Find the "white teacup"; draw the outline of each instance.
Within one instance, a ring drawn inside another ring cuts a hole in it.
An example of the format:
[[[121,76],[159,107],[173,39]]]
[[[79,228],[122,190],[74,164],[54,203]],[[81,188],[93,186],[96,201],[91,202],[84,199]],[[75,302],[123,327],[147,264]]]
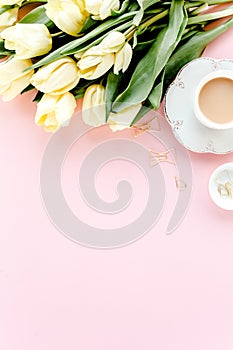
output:
[[[224,130],[228,129],[233,128],[233,70],[219,70],[209,74],[203,78],[196,88],[194,100],[194,111],[197,118],[202,124],[208,127],[213,129]]]

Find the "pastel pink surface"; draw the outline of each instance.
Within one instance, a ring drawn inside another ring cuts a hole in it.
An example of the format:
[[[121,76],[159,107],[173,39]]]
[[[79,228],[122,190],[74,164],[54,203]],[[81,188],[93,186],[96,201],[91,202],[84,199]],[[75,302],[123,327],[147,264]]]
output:
[[[51,223],[43,207],[40,192],[40,167],[42,156],[50,136],[34,125],[35,106],[30,103],[30,95],[18,97],[14,102],[1,103],[0,157],[1,163],[0,202],[1,214],[0,255],[0,348],[4,350],[64,350],[108,350],[151,349],[168,350],[233,350],[233,253],[233,214],[220,209],[211,202],[208,193],[208,180],[213,170],[223,162],[233,161],[233,155],[190,154],[193,170],[193,194],[189,209],[182,223],[171,236],[164,235],[168,219],[165,209],[160,219],[147,235],[134,243],[122,248],[104,251],[86,248],[72,242],[59,233]],[[212,43],[205,51],[205,56],[233,58],[233,30],[230,30]],[[108,196],[112,183],[109,175],[109,182],[99,180],[100,192],[104,196]],[[93,141],[87,138],[83,145],[82,152],[87,151]],[[142,179],[139,173],[133,180],[140,186]],[[135,212],[140,209],[140,198],[136,197]],[[89,220],[89,211],[81,214]],[[112,173],[113,178],[116,170],[113,166]],[[126,175],[130,173],[126,165]],[[171,192],[170,203],[174,199]],[[103,217],[98,222],[103,225]]]

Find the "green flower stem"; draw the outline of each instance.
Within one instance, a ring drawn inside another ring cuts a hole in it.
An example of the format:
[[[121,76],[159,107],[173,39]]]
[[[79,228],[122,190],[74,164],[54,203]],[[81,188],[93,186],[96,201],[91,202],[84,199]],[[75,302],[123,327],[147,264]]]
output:
[[[153,17],[147,20],[138,27],[139,29],[143,29],[148,27],[155,22],[163,18],[169,14],[169,10],[167,10],[169,9],[165,10]]]
[[[167,9],[152,17],[148,19],[147,19],[138,26],[139,27],[133,26],[127,30],[124,34],[126,37],[126,38],[128,41],[132,39],[136,30],[138,30],[140,31],[147,28],[154,23],[163,18],[167,15],[168,15],[169,11],[168,9]]]
[[[20,9],[21,8],[30,4],[34,4],[38,3],[38,7],[40,4],[46,4],[47,2],[47,0],[27,0],[29,1],[25,1],[20,5]]]
[[[193,15],[197,15],[204,11],[208,10],[209,6],[206,2],[205,4],[203,4],[194,10],[192,11],[191,12],[192,17]]]
[[[129,22],[125,23],[120,26],[115,28],[107,33],[106,33],[100,37],[93,41],[88,45],[82,46],[72,49],[68,51],[63,51],[62,49],[61,54],[64,55],[68,55],[75,54],[80,52],[84,52],[85,51],[93,46],[98,45],[110,32],[115,31],[122,31],[128,28],[128,27],[132,27],[132,20]]]
[[[202,3],[207,3],[209,5],[215,5],[229,3],[233,1],[231,0],[218,0],[220,1],[212,0],[202,0]]]
[[[133,38],[134,34],[137,29],[138,28],[134,25],[133,24],[130,28],[123,33],[125,36],[127,41],[131,40]]]
[[[186,34],[188,34],[190,32],[198,30],[199,26],[197,25],[191,25],[193,26],[186,27],[184,31],[183,32],[182,39],[185,38]]]
[[[214,12],[212,13],[201,15],[199,15],[195,17],[190,17],[188,21],[188,24],[196,24],[202,22],[206,22],[222,18],[233,15],[233,5],[230,6],[223,10]]]
[[[195,4],[191,2],[189,2],[185,3],[185,7],[188,11],[189,8],[195,8],[203,5],[203,2],[201,1],[197,2],[199,1],[195,2]]]
[[[159,9],[148,10],[147,9],[146,14],[152,16],[157,14],[161,12],[164,8],[157,8]]]
[[[59,32],[51,34],[51,37],[56,37],[64,33],[62,32],[64,31],[59,31]]]

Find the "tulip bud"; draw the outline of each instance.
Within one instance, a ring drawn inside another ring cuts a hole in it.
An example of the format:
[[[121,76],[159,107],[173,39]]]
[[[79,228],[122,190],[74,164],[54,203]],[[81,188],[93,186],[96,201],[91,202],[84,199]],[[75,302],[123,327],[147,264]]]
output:
[[[108,120],[110,127],[114,132],[118,130],[122,130],[126,128],[129,128],[131,124],[135,118],[141,108],[141,103],[127,107],[121,111],[117,113],[110,113],[109,119]]]
[[[48,0],[47,4],[45,5],[46,9],[46,15],[54,22],[57,27],[66,33],[75,36],[80,32],[89,14],[86,10],[85,5],[85,0]]]
[[[42,98],[37,105],[37,109],[35,119],[35,123],[39,126],[43,126],[45,131],[50,132],[56,132],[60,127],[68,125],[76,107],[76,101],[74,97],[71,93],[67,92],[67,93],[59,95],[54,95],[44,94]]]
[[[0,33],[1,40],[2,39],[4,39],[4,47],[8,50],[15,50],[14,36],[14,32],[15,26],[10,26],[12,27],[7,28]]]
[[[30,58],[46,54],[51,50],[52,46],[52,39],[49,31],[44,24],[35,23],[31,24],[17,23],[16,25],[8,28],[3,31],[0,35],[5,41],[5,48],[11,50],[16,50],[16,55],[20,58]]]
[[[131,61],[133,53],[133,51],[131,47],[128,43],[126,43],[121,50],[120,50],[115,54],[114,67],[114,74],[119,74],[119,72],[121,69],[123,73],[126,71]]]
[[[28,60],[17,59],[19,58],[14,57],[0,63],[0,92],[3,101],[8,101],[13,99],[25,89],[30,83],[30,79],[35,71],[31,70],[25,72],[24,70],[32,65],[31,60],[27,59]]]
[[[100,44],[92,47],[80,55],[80,52],[74,56],[79,59],[81,55],[81,59],[78,61],[77,65],[80,71],[79,72],[80,77],[89,80],[96,79],[103,75],[113,66],[115,59],[115,53],[122,49],[125,44],[125,36],[121,32],[115,31],[110,33],[104,38]]]
[[[35,73],[31,79],[31,84],[35,86],[39,90],[45,93],[54,94],[54,95],[61,94],[65,93],[72,89],[78,84],[79,80],[78,69],[75,61],[69,57],[65,57],[50,63],[46,65],[41,68]]]
[[[92,14],[94,19],[100,19],[102,20],[110,16],[111,16],[111,10],[118,10],[120,7],[120,1],[118,0],[86,0],[86,10]]]
[[[114,32],[110,32],[102,41],[99,45],[99,46],[107,52],[115,53],[119,51],[124,45],[126,40],[124,34],[120,33],[122,32],[115,31]]]
[[[18,8],[16,7],[11,9],[10,9],[0,14],[0,31],[1,31],[15,24],[17,20],[18,12]],[[1,10],[1,6],[0,8]]]
[[[83,100],[82,112],[82,116],[85,123],[92,126],[97,126],[101,125],[105,123],[105,89],[102,85],[94,84],[93,84],[86,89]]]
[[[82,55],[80,60],[78,61],[77,65],[79,69],[79,76],[87,80],[97,79],[103,75],[113,66],[114,62],[114,54],[112,53],[107,53],[106,55],[105,51],[98,46],[94,46],[89,49]]]

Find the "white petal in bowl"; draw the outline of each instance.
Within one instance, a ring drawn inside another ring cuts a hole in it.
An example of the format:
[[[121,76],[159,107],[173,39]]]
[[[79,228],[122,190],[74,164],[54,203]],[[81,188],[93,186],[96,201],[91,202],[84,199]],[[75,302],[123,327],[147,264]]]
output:
[[[233,163],[225,163],[218,167],[212,174],[209,181],[209,193],[211,198],[216,205],[221,208],[227,210],[233,210]]]

